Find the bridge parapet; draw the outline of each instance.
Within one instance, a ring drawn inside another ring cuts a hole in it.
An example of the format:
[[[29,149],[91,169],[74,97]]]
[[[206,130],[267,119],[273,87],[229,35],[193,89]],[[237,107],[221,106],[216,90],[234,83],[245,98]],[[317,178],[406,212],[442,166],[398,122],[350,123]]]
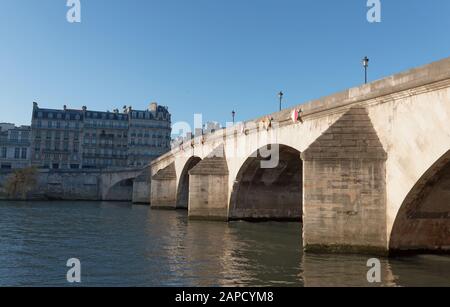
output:
[[[259,133],[266,120],[271,119],[278,129],[287,125],[294,125],[299,124],[291,120],[292,110],[302,110],[301,118],[303,122],[333,115],[342,115],[350,108],[356,106],[367,107],[373,105],[397,100],[448,87],[450,83],[450,57],[445,59],[400,73],[366,84],[356,87],[318,99],[314,100],[291,107],[278,112],[239,123],[233,126],[222,129],[203,136],[198,136],[192,139],[191,142],[186,142],[162,156],[154,160],[151,164],[156,166],[165,160],[177,155],[190,155],[193,147],[200,147],[209,142],[225,142],[227,140],[255,133]]]

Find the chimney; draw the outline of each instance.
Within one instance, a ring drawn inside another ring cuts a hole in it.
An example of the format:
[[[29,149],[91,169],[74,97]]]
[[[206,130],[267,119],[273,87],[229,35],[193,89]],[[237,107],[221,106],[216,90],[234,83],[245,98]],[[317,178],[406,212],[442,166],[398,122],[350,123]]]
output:
[[[82,109],[84,111],[88,110],[87,109],[87,106],[83,106]]]
[[[149,111],[154,112],[158,111],[157,110],[158,104],[155,102],[151,102],[153,103],[150,103],[149,107]]]
[[[63,107],[64,112],[65,111],[67,110],[67,106],[65,104]]]

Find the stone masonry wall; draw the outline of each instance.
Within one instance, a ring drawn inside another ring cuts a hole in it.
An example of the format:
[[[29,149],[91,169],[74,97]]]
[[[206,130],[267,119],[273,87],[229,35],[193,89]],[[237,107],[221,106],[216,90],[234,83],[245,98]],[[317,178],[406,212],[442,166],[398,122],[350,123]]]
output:
[[[196,165],[189,173],[190,177],[189,184],[189,206],[188,213],[190,219],[219,220],[228,221],[228,176],[229,174],[223,146],[216,149],[207,157]]]
[[[357,250],[387,252],[386,210],[385,163],[387,156],[372,125],[366,110],[362,108],[353,108],[345,114],[308,148],[302,155],[304,162],[304,245],[306,250],[312,251],[317,250],[348,251]]]
[[[31,200],[100,200],[101,197],[99,179],[100,181],[100,174],[93,172],[81,172],[69,171],[65,172],[59,171],[39,171],[37,177],[37,184],[35,188],[27,194],[27,198]],[[9,173],[2,173],[0,176],[0,186],[3,186],[9,175]],[[5,199],[9,197],[4,193],[0,192],[0,197]]]
[[[175,167],[174,162],[163,169],[159,171],[152,177],[151,182],[151,208],[170,209],[176,209],[176,198],[177,194],[176,177]]]

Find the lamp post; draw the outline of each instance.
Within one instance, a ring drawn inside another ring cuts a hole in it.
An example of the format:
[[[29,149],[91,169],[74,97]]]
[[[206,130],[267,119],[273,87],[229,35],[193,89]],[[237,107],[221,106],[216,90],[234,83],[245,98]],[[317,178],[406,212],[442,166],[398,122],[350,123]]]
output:
[[[231,114],[232,114],[233,125],[234,123],[235,125],[235,118],[236,112],[233,110]]]
[[[281,112],[282,108],[282,101],[284,94],[281,90],[278,95],[279,99],[279,109]]]
[[[366,85],[368,80],[367,76],[367,72],[369,64],[369,59],[366,55],[366,57],[364,57],[362,61],[365,72],[365,83]]]

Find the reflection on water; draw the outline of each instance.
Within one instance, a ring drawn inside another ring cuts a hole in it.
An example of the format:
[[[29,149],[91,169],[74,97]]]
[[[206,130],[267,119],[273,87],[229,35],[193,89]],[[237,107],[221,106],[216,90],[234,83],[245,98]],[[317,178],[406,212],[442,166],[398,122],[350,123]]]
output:
[[[366,278],[367,270],[366,263],[369,257],[353,255],[329,255],[303,254],[301,243],[301,223],[253,223],[241,222],[225,223],[188,221],[185,211],[155,211],[143,206],[134,206],[124,203],[68,202],[38,202],[30,203],[0,202],[0,285],[61,286],[66,286],[66,261],[70,258],[80,258],[82,265],[82,285],[87,286],[304,286],[370,286]],[[382,286],[450,286],[450,256],[418,256],[382,260]]]

